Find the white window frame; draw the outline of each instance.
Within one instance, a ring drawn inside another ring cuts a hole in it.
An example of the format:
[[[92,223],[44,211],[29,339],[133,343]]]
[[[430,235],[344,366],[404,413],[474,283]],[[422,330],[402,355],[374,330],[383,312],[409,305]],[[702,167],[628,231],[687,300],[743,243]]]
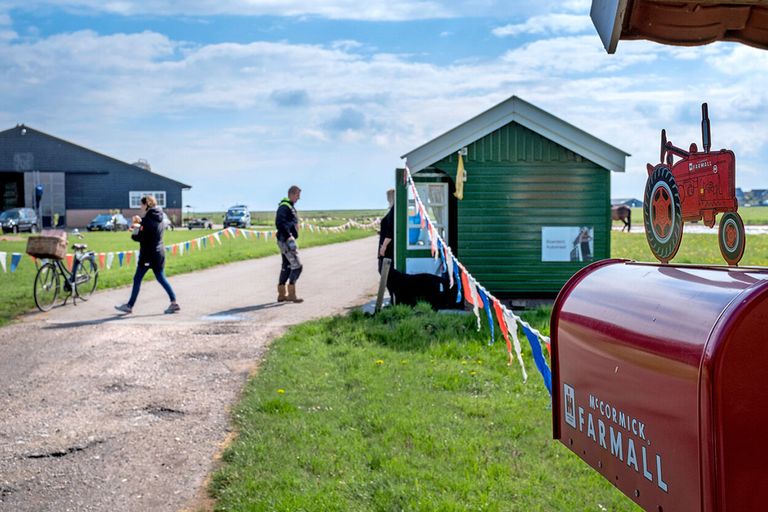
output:
[[[166,191],[129,191],[129,207],[132,209],[137,209],[141,208],[141,198],[145,196],[150,195],[154,196],[156,199],[159,207],[164,208],[166,207]]]
[[[437,232],[443,240],[447,243],[448,239],[448,199],[449,190],[448,183],[442,182],[414,182],[416,188],[427,213]],[[412,222],[411,216],[416,214],[415,205],[415,201],[412,195],[411,187],[407,187],[407,194],[408,198],[407,207],[407,221],[406,226],[407,250],[421,250],[430,248],[429,238],[426,227],[422,231],[420,222]],[[439,188],[443,189],[443,194],[444,202],[436,203],[430,203],[429,194],[429,188]],[[418,229],[422,232],[419,235],[419,241],[415,244],[410,244],[410,237],[411,229]],[[430,208],[433,206],[442,208],[443,215],[439,219],[434,217],[434,211]]]

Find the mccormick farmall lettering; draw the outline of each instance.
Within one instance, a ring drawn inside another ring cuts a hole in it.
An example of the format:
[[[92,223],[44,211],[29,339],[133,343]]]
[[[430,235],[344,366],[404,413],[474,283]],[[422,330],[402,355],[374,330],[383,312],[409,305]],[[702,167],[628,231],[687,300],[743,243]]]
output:
[[[684,221],[702,221],[709,227],[714,227],[716,214],[722,213],[718,233],[718,238],[721,254],[729,265],[737,265],[743,256],[745,245],[745,232],[742,220],[737,212],[738,204],[735,195],[735,154],[729,150],[710,151],[711,139],[707,103],[702,105],[702,137],[703,151],[699,152],[696,144],[692,143],[687,151],[676,146],[666,139],[665,129],[661,133],[660,164],[647,166],[649,176],[646,183],[643,207],[644,226],[647,239],[654,256],[663,263],[667,263],[677,254],[682,238]],[[680,189],[686,192],[681,198]]]

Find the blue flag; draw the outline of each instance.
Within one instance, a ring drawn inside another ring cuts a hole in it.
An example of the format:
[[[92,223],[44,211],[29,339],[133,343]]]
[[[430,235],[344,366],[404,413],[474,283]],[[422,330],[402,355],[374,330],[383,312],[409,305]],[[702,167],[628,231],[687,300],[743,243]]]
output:
[[[493,345],[495,341],[494,322],[488,298],[482,289],[478,287],[477,289],[481,299],[488,318],[489,325],[491,336],[489,341],[489,345]]]
[[[461,303],[463,299],[462,296],[462,289],[461,278],[459,273],[458,262],[454,257],[453,261],[454,265],[453,266],[455,279],[454,279],[457,286],[457,296],[456,303]]]
[[[531,348],[536,367],[542,376],[546,387],[551,397],[552,393],[552,380],[550,368],[548,366],[543,354],[538,336],[532,332],[529,328],[522,324],[522,329],[528,340]]]
[[[20,253],[12,253],[11,259],[10,270],[11,273],[15,272],[15,271],[19,264],[21,260],[22,254]]]

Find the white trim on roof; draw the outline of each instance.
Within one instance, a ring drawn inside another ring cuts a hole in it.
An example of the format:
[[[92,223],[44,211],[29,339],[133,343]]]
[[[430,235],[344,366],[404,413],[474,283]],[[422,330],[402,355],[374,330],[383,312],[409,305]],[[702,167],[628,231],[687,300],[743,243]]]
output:
[[[630,154],[605,142],[516,96],[512,97],[432,140],[403,155],[411,172],[415,173],[506,125],[511,122],[515,122],[576,153],[602,167],[617,172],[625,172],[625,159]]]

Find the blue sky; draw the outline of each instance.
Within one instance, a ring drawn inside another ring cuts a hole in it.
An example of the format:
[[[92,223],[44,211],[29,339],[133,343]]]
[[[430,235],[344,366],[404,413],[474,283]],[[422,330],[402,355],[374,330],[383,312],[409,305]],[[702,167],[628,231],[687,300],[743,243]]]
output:
[[[768,90],[762,85],[768,76],[768,52],[728,42],[684,49],[642,41],[620,41],[616,55],[606,54],[588,16],[591,1],[451,0],[201,0],[144,2],[133,0],[0,0],[0,130],[21,123],[129,162],[146,158],[155,171],[194,186],[183,201],[199,210],[220,210],[241,202],[257,210],[273,209],[291,183],[304,188],[300,209],[381,208],[403,154],[514,94],[627,152],[627,172],[612,174],[612,197],[642,197],[647,163],[658,161],[660,128],[666,128],[671,140],[682,147],[700,140],[700,103],[709,102],[714,148],[733,148],[737,157],[737,185],[745,189],[768,188]]]

